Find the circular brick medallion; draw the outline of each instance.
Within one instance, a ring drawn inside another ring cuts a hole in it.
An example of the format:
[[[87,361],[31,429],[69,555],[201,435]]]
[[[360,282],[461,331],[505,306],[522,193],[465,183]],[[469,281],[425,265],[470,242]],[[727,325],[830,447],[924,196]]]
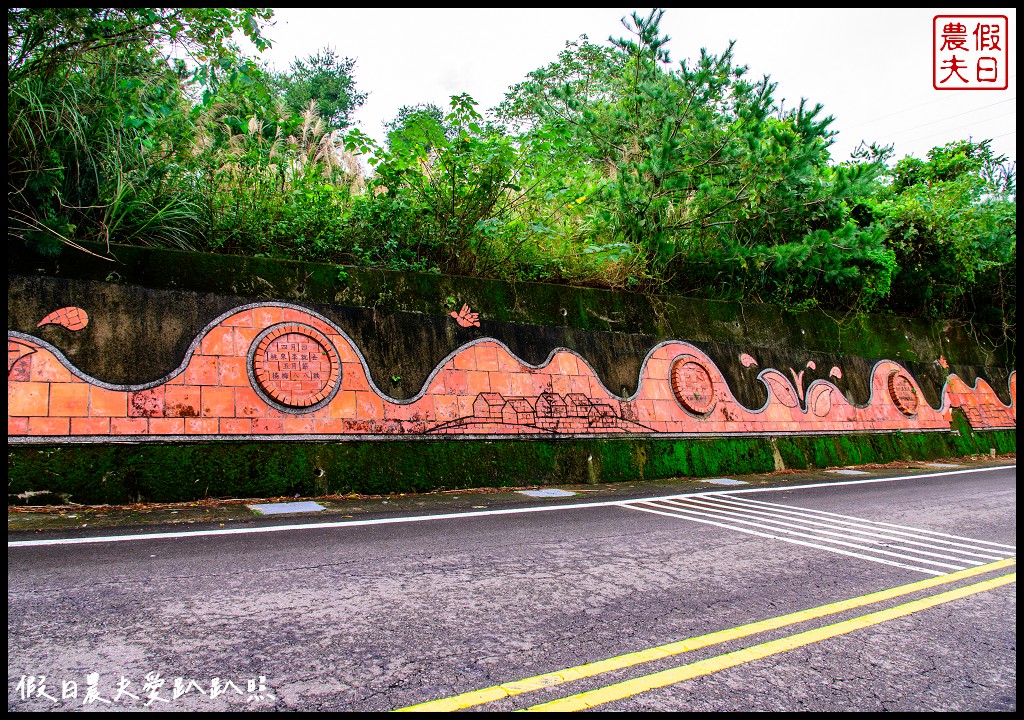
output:
[[[919,402],[915,388],[908,377],[899,371],[891,371],[888,376],[888,390],[893,403],[901,413],[909,417],[916,414]]]
[[[266,329],[254,340],[249,353],[249,372],[254,389],[269,403],[289,412],[309,412],[326,405],[340,389],[341,367],[337,350],[327,337],[312,327],[299,323],[282,323]]]
[[[704,366],[691,356],[681,356],[674,361],[670,375],[672,390],[675,397],[685,410],[695,415],[705,415],[713,409],[715,404],[713,380]]]

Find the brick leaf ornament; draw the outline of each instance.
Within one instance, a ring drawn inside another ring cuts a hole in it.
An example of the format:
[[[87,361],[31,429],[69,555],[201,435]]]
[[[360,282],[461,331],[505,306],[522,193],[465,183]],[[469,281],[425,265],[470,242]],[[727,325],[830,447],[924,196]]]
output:
[[[89,319],[87,312],[82,308],[70,306],[53,311],[41,320],[37,327],[41,327],[51,324],[60,326],[74,332],[84,329],[88,325]]]

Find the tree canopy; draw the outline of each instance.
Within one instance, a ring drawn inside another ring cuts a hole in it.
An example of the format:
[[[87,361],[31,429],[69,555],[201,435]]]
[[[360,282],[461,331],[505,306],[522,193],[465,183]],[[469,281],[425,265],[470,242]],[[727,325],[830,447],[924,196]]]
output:
[[[358,112],[371,91],[356,86],[357,60],[329,47],[293,61],[287,72],[272,72],[234,45],[239,34],[265,49],[271,10],[257,8],[13,8],[8,10],[8,237],[50,254],[89,240],[174,246],[186,249],[578,284],[856,312],[869,310],[974,321],[1012,338],[1015,331],[1015,164],[993,153],[990,141],[966,139],[933,149],[926,158],[892,158],[891,147],[867,146],[845,162],[830,159],[833,119],[813,100],[782,108],[770,77],[753,78],[734,58],[732,45],[679,61],[670,58],[660,10],[624,19],[624,35],[599,44],[582,35],[508,91],[500,105],[487,112],[466,94],[454,95],[446,108],[410,100],[389,124],[382,147],[357,128]]]

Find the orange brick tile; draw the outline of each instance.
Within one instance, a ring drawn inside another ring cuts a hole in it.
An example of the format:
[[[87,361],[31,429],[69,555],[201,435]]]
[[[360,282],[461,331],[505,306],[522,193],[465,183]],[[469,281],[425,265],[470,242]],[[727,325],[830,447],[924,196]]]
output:
[[[477,371],[476,355],[473,348],[469,348],[460,352],[452,359],[452,367],[457,370]]]
[[[573,393],[578,393],[590,396],[591,393],[590,380],[587,376],[571,376],[570,381]],[[604,393],[599,396],[603,399]]]
[[[534,389],[532,393],[526,393],[527,396],[537,397],[545,392],[553,392],[552,375],[538,371],[531,374]]]
[[[110,433],[110,419],[103,417],[93,418],[71,418],[70,431],[72,435],[106,435]]]
[[[517,373],[510,373],[511,385],[511,394],[514,396],[534,396],[533,378],[531,374],[527,373],[515,372]]]
[[[342,374],[341,387],[343,390],[362,391],[369,391],[369,384],[366,379],[364,371],[362,367],[359,363],[342,363]]]
[[[458,417],[466,417],[474,415],[473,403],[475,398],[472,396],[467,396],[463,395],[457,397],[458,404],[457,409]]]
[[[331,417],[329,409],[325,406],[314,411],[306,413],[308,416],[314,418],[327,418]]]
[[[359,357],[350,344],[344,337],[338,335],[332,331],[332,333],[326,335],[334,345],[339,357],[340,361],[344,363],[349,362],[359,363]]]
[[[440,374],[444,376],[444,392],[439,394],[446,394],[462,395],[469,393],[468,380],[468,372],[453,369]]]
[[[235,412],[236,416],[249,418],[266,416],[268,408],[267,403],[261,398],[257,394],[251,387],[239,387],[235,389]]]
[[[569,353],[563,352],[559,352],[555,357],[552,366],[555,371],[562,375],[569,376],[578,374],[578,365],[576,357]]]
[[[242,327],[249,328],[253,327],[253,312],[250,310],[235,314],[222,322],[222,325],[230,327]]]
[[[411,407],[407,405],[385,402],[383,406],[383,419],[393,421],[404,421],[410,419],[412,412]]]
[[[250,387],[250,384],[246,368],[246,362],[244,358],[238,357],[220,357],[218,360],[218,377],[219,385],[226,387]]]
[[[332,338],[332,342],[334,342],[333,338],[339,337],[336,329],[329,324],[319,319],[312,316],[309,316],[305,322],[329,338]]]
[[[646,424],[657,420],[653,402],[651,401],[636,401],[634,405],[638,422]]]
[[[201,387],[201,416],[206,417],[231,417],[235,415],[234,388],[206,387]]]
[[[357,418],[361,420],[378,420],[383,419],[384,415],[383,408],[383,400],[376,393],[370,392],[356,392]]]
[[[434,416],[434,405],[432,396],[425,396],[409,407],[411,412],[411,417],[421,420],[431,420]]]
[[[102,416],[109,417],[125,417],[127,413],[127,402],[128,392],[111,390],[90,385],[90,395],[89,399],[90,415],[94,417]]]
[[[458,397],[445,395],[447,396],[436,396],[433,398],[434,408],[434,415],[437,421],[442,422],[450,421],[463,416],[459,414],[459,408]]]
[[[8,417],[8,436],[18,436],[27,434],[28,430],[28,418],[24,417]]]
[[[313,422],[312,418],[288,416],[283,419],[284,429],[284,433],[289,434],[309,434],[313,432]]]
[[[262,330],[258,328],[244,327],[236,327],[234,330],[234,356],[245,359],[253,342]]]
[[[72,381],[72,375],[51,353],[44,351],[39,351],[31,356],[30,381],[37,382],[67,383]]]
[[[50,387],[49,416],[54,417],[63,417],[67,416],[82,417],[89,417],[89,385],[74,383],[52,383]]]
[[[506,372],[495,371],[488,373],[488,380],[492,392],[496,392],[508,397],[512,395],[512,382],[511,375]]]
[[[149,419],[149,430],[150,434],[168,435],[184,434],[184,418],[177,417],[173,418],[154,418]]]
[[[328,407],[328,416],[334,418],[341,418],[354,419],[356,416],[356,392],[352,391],[340,390],[331,401]]]
[[[292,308],[282,308],[282,316],[284,322],[299,322],[312,325],[317,322],[316,319],[311,316],[306,312]]]
[[[497,348],[498,368],[501,371],[512,373],[522,372],[525,368],[517,358],[502,348]]]
[[[218,384],[218,375],[217,358],[200,355],[193,355],[185,371],[185,383],[189,385],[195,385],[212,386]]]
[[[31,380],[31,368],[33,355],[30,354],[17,359],[11,367],[8,373],[8,382],[26,382]]]
[[[45,436],[70,435],[70,418],[66,417],[57,418],[45,417],[29,417],[28,423],[27,435],[33,436],[38,435]]]
[[[314,421],[314,432],[321,434],[343,434],[345,431],[345,421],[340,418],[316,418]]]
[[[124,418],[112,417],[110,420],[110,431],[112,435],[139,435],[148,434],[148,420],[145,418]]]
[[[164,414],[168,417],[196,417],[200,416],[201,400],[201,390],[199,386],[183,385],[165,387]]]
[[[251,434],[253,421],[249,419],[234,419],[222,418],[220,421],[220,434]]]
[[[551,377],[552,391],[561,395],[565,395],[572,392],[572,384],[570,379],[568,376],[560,375],[555,375]]]
[[[661,380],[649,380],[645,386],[646,394],[653,399],[664,400],[669,400],[674,398],[669,381],[663,379]]]
[[[670,422],[676,418],[675,411],[677,406],[673,401],[661,400],[654,400],[653,405],[654,419],[663,422]]]
[[[165,386],[158,386],[142,391],[127,392],[127,416],[132,417],[164,417],[165,399]]]
[[[491,392],[490,379],[490,373],[478,371],[468,371],[466,374],[466,394],[474,397],[478,394],[484,392]]]
[[[252,310],[253,320],[254,327],[264,329],[269,326],[282,322],[283,314],[283,308],[277,307],[259,307]]]
[[[12,383],[8,382],[8,412],[9,416],[39,417],[48,415],[49,390],[49,383],[22,382]]]
[[[232,328],[219,326],[211,329],[202,339],[199,348],[199,354],[209,356],[230,355],[234,355],[234,332]]]
[[[186,434],[209,435],[218,434],[219,422],[217,418],[201,418],[185,417],[184,420],[184,429]]]
[[[482,371],[498,371],[497,348],[491,344],[487,343],[482,343],[477,345],[473,348],[476,358],[476,369]]]
[[[446,390],[446,378],[449,371],[442,371],[433,377],[427,384],[423,392],[426,395],[445,394]]]
[[[284,420],[280,418],[257,418],[252,421],[253,434],[280,434],[284,432]]]

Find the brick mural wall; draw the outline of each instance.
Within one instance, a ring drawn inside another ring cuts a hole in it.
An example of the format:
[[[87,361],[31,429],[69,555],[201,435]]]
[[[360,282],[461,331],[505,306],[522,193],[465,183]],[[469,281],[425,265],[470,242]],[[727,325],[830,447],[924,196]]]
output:
[[[1015,372],[1010,372],[1008,406],[982,378],[971,385],[951,373],[936,408],[926,402],[911,373],[896,361],[880,359],[871,370],[869,402],[855,405],[830,380],[817,379],[804,386],[805,371],[818,369],[812,360],[799,367],[762,367],[756,377],[768,392],[762,407],[748,408],[735,399],[717,365],[695,345],[680,340],[660,342],[643,359],[636,393],[624,398],[608,390],[582,355],[558,347],[538,366],[524,362],[499,341],[484,336],[463,345],[438,364],[416,396],[402,400],[391,397],[374,383],[362,352],[342,329],[312,310],[288,303],[268,302],[240,306],[218,317],[192,342],[180,366],[159,380],[139,385],[115,385],[93,378],[74,366],[58,349],[31,334],[9,330],[8,391],[8,442],[15,443],[206,440],[301,437],[305,439],[388,439],[540,436],[555,437],[758,435],[950,430],[952,408],[961,408],[975,429],[1016,428]],[[89,327],[89,309],[66,307],[51,311],[38,325],[55,324],[77,333]],[[479,327],[476,313],[466,306],[451,319],[461,327]],[[744,367],[761,367],[755,349],[738,357]],[[830,379],[842,378],[845,369],[837,365],[828,370]]]

